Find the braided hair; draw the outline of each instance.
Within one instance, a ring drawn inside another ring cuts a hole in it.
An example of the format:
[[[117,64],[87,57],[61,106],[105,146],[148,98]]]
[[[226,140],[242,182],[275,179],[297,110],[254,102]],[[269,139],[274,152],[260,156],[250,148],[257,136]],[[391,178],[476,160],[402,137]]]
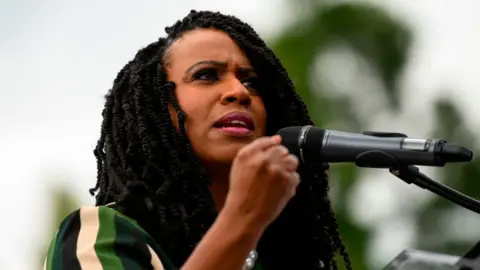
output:
[[[268,82],[268,86],[260,91],[268,116],[266,135],[273,135],[282,127],[297,125],[313,125],[305,104],[297,93],[285,70],[276,56],[250,26],[235,17],[207,11],[199,12],[192,10],[185,18],[166,28],[167,37],[160,39],[137,52],[133,60],[126,64],[118,74],[111,89],[106,96],[100,139],[94,151],[97,161],[98,173],[96,186],[89,191],[96,196],[96,205],[104,205],[114,201],[123,213],[133,218],[157,241],[177,265],[183,264],[216,218],[216,210],[208,188],[210,181],[205,170],[194,153],[184,130],[184,124],[187,117],[178,104],[175,94],[175,84],[167,79],[165,67],[169,65],[170,57],[169,48],[172,43],[188,31],[201,28],[214,28],[226,32],[246,54],[263,82]],[[319,168],[300,167],[301,182],[296,195],[281,214],[267,229],[259,243],[258,249],[262,263],[268,269],[337,269],[335,258],[337,251],[342,255],[347,268],[351,269],[349,258],[339,237],[338,226],[328,198],[327,165],[323,165]],[[174,128],[168,108],[169,103],[177,112],[180,131]]]

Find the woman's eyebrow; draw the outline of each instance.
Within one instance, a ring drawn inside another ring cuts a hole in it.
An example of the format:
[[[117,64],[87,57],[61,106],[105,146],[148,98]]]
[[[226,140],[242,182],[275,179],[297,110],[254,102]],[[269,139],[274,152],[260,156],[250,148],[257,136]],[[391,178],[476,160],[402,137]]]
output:
[[[186,73],[188,73],[196,67],[200,65],[204,65],[206,64],[213,65],[219,67],[225,67],[228,65],[227,62],[218,61],[214,60],[203,60],[198,62],[197,62],[191,66],[186,70]]]

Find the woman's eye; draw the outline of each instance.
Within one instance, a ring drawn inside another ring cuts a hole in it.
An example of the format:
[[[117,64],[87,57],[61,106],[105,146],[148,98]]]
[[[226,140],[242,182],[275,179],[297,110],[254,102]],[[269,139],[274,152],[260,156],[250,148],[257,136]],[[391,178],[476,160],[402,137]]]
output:
[[[205,69],[201,70],[194,74],[194,80],[209,81],[215,81],[219,79],[219,77],[216,69],[212,68],[208,68],[210,69]]]
[[[251,78],[247,79],[246,79],[241,82],[246,86],[244,87],[246,87],[250,89],[257,89],[257,91],[259,86],[259,82],[258,78],[254,77]]]

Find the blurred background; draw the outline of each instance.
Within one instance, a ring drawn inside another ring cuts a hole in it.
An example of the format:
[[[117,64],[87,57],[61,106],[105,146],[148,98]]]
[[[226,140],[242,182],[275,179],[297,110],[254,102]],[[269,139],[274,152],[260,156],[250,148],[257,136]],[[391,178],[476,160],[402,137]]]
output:
[[[46,246],[60,221],[66,214],[81,205],[94,203],[87,190],[96,182],[96,169],[93,149],[99,136],[103,98],[121,67],[132,58],[138,49],[164,35],[164,28],[187,14],[190,9],[208,9],[233,14],[250,23],[277,53],[301,94],[307,102],[317,125],[325,128],[356,132],[368,130],[403,132],[412,137],[435,137],[459,143],[476,151],[479,147],[480,120],[479,91],[480,85],[480,30],[479,2],[475,0],[440,1],[432,0],[385,0],[329,1],[325,0],[159,1],[94,0],[72,1],[48,0],[41,1],[25,0],[12,1],[0,0],[0,162],[1,170],[0,208],[2,216],[0,235],[0,269],[41,269]],[[331,169],[331,194],[343,237],[355,269],[380,269],[404,249],[411,248],[462,255],[480,239],[480,217],[415,186],[408,185],[382,170],[359,169],[350,165],[334,165]],[[423,172],[437,180],[474,197],[480,198],[480,163],[478,159],[466,165],[450,165],[444,168],[421,168]]]

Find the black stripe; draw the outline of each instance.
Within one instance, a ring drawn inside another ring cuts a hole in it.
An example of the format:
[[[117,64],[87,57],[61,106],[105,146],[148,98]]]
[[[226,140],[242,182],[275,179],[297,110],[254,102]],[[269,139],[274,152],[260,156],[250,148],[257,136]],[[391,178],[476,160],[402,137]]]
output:
[[[59,236],[62,243],[62,248],[61,252],[63,269],[74,270],[81,270],[80,264],[76,255],[78,238],[81,227],[80,210],[77,210],[72,214],[64,228],[65,229],[58,233],[62,233]]]
[[[116,255],[120,258],[124,268],[128,270],[153,269],[151,262],[151,256],[146,243],[142,232],[127,220],[115,214],[116,234],[114,246]]]

